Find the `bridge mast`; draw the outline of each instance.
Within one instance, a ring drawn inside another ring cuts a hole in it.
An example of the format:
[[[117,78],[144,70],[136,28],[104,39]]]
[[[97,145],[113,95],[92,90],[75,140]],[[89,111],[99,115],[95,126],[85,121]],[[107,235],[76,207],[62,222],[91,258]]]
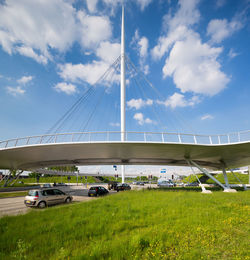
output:
[[[121,94],[120,98],[121,108],[121,140],[122,142],[125,141],[125,133],[126,129],[125,124],[125,112],[126,98],[125,79],[125,42],[124,23],[124,6],[122,6],[122,16],[121,35],[121,74],[120,89]],[[125,170],[125,166],[123,165],[121,165],[122,181],[123,184],[124,182]]]

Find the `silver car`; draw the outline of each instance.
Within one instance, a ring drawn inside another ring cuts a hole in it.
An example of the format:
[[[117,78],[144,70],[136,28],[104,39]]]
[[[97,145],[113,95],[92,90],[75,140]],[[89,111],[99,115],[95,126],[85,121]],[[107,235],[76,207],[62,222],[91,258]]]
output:
[[[58,189],[52,188],[44,188],[42,189],[38,189],[30,190],[27,196],[25,197],[24,204],[29,207],[33,207],[44,208],[49,205],[52,205],[62,203],[69,203],[72,201],[73,197],[68,194],[65,193]]]
[[[157,186],[161,188],[166,187],[174,187],[174,183],[173,183],[169,181],[163,181],[157,184]]]

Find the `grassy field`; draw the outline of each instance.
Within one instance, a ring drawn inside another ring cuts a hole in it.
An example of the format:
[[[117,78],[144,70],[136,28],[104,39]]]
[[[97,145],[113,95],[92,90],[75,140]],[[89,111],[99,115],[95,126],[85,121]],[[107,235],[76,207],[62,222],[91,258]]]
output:
[[[232,184],[238,184],[242,183],[247,184],[249,183],[249,176],[248,174],[244,174],[236,173],[235,174],[241,182],[240,182],[236,179],[232,173],[227,173],[229,183]],[[197,178],[196,177],[192,175],[192,176],[189,177],[189,176],[184,179],[184,182],[197,182]],[[224,174],[218,174],[213,176],[222,183],[226,183],[225,182],[223,175]],[[210,178],[205,182],[208,184],[214,184],[215,182],[211,179]],[[197,175],[198,179],[199,178],[204,175],[198,174]]]
[[[20,196],[25,196],[29,193],[26,191],[23,192],[1,192],[0,194],[0,198],[17,197]]]
[[[250,225],[249,211],[250,207],[250,191],[233,194],[226,194],[219,191],[209,195],[196,192],[175,192],[167,191],[147,190],[143,191],[120,192],[114,195],[83,203],[53,207],[43,210],[35,210],[25,215],[0,218],[0,259],[250,259],[249,245]]]
[[[39,182],[40,183],[55,183],[53,182],[60,183],[77,183],[77,179],[76,176],[71,176],[71,179],[69,180],[68,181],[67,176],[61,176],[63,177],[57,176],[53,176],[49,177],[40,177]],[[19,180],[22,181],[26,184],[27,183],[37,183],[37,179],[35,178],[24,178]],[[90,176],[86,178],[88,183],[93,183],[97,182],[96,178]],[[79,176],[78,179],[78,183],[86,183],[85,177],[82,178],[82,181]]]

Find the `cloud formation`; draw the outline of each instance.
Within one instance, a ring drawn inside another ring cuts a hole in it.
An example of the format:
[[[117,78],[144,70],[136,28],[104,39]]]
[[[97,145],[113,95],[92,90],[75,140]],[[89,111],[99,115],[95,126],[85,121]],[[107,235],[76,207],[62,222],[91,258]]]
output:
[[[94,60],[93,62],[85,64],[80,63],[78,64],[67,63],[65,64],[61,64],[58,66],[59,70],[59,76],[66,81],[74,82],[75,83],[80,81],[84,81],[92,85],[99,79],[120,54],[120,44],[103,41],[105,42],[100,43],[99,47],[97,48],[96,53],[98,60]],[[105,79],[108,81],[113,81],[118,80],[116,76]]]
[[[210,120],[215,118],[213,116],[209,114],[206,114],[202,116],[201,119],[202,120]]]
[[[221,69],[221,65],[218,59],[224,48],[219,47],[214,47],[207,43],[203,43],[199,34],[194,31],[192,27],[200,21],[200,14],[198,8],[199,0],[179,0],[179,8],[173,16],[170,12],[164,17],[164,24],[167,31],[166,35],[159,37],[157,45],[151,51],[152,56],[156,61],[167,55],[162,71],[163,73],[163,78],[172,77],[176,86],[182,93],[191,92],[195,94],[200,94],[210,96],[215,95],[224,89],[230,80],[230,77],[225,74]],[[182,101],[180,104],[184,104]]]
[[[227,19],[214,19],[210,21],[207,27],[207,34],[210,38],[211,36],[211,42],[216,43],[220,43],[225,39],[229,37],[235,32],[241,29],[242,27],[242,23],[238,20],[235,19],[230,22],[227,21]]]
[[[137,110],[145,106],[149,106],[153,105],[153,100],[150,99],[144,100],[140,98],[141,99],[132,99],[128,101],[127,100],[127,104],[128,108],[135,108]]]
[[[19,86],[15,87],[8,86],[6,87],[7,93],[9,93],[11,95],[15,96],[22,95],[27,91]]]
[[[33,77],[34,76],[24,76],[18,80],[16,81],[20,84],[23,84],[24,85],[31,81],[32,81]]]
[[[5,51],[10,54],[18,52],[22,55],[33,58],[37,61],[44,64],[51,58],[50,53],[50,49],[56,49],[62,52],[69,48],[72,44],[76,37],[76,30],[75,10],[70,3],[62,0],[56,0],[52,1],[48,0],[39,1],[27,0],[18,1],[10,0],[2,4],[0,10],[0,22],[1,26],[0,31],[0,43]]]
[[[51,1],[47,0],[40,1],[26,0],[14,1],[16,0],[10,0],[0,5],[0,44],[4,50],[9,54],[18,53],[22,55],[33,59],[37,62],[43,64],[47,64],[49,60],[53,60],[52,52],[55,50],[60,53],[66,52],[77,41],[83,49],[88,49],[92,50],[98,47],[101,42],[110,39],[112,35],[112,26],[108,16],[89,15],[83,10],[76,10],[70,1],[60,0]],[[87,1],[87,6],[90,12],[96,11],[97,0]]]
[[[68,95],[71,95],[77,92],[77,90],[76,86],[72,84],[68,84],[64,82],[63,82],[56,84],[54,87],[54,89],[58,92],[62,92]]]
[[[165,101],[157,101],[158,104],[164,105],[173,109],[177,107],[182,107],[193,106],[198,103],[200,102],[200,100],[198,96],[194,96],[186,101],[185,96],[179,93],[174,93],[173,95],[168,97]]]
[[[141,113],[138,113],[134,114],[133,118],[137,121],[139,125],[142,125],[146,123],[147,124],[151,124],[154,122],[149,118],[144,118],[144,115]]]
[[[135,33],[130,44],[136,49],[139,57],[140,68],[142,72],[146,75],[149,73],[149,65],[145,63],[148,56],[148,52],[149,44],[148,38],[144,36],[142,37],[140,37],[138,29],[135,32]]]

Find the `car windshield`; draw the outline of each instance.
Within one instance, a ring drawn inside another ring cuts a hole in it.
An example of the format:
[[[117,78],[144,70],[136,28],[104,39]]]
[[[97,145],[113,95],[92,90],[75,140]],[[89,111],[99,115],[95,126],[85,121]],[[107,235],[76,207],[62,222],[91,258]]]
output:
[[[95,190],[99,187],[91,187],[90,190]]]
[[[29,196],[38,196],[38,191],[32,190],[31,189],[28,193]]]

